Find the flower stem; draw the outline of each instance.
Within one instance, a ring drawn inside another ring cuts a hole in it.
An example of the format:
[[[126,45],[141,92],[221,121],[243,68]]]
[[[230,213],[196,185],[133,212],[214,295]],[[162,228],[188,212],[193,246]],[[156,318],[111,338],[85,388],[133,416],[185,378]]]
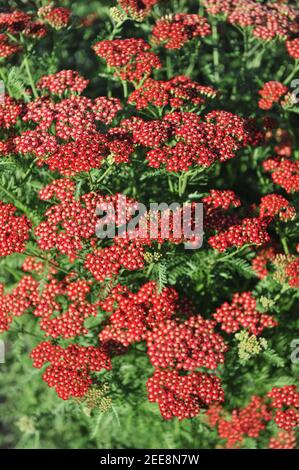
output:
[[[126,81],[124,80],[122,80],[123,92],[124,98],[127,99],[128,95],[128,86]]]
[[[30,86],[32,90],[33,96],[36,98],[38,98],[38,95],[33,78],[31,72],[29,63],[28,58],[29,57],[25,56],[24,61],[25,69],[29,80]]]
[[[214,73],[214,81],[218,83],[220,79],[219,70],[219,66],[220,62],[219,58],[218,41],[219,40],[218,35],[217,23],[213,20],[212,27],[213,49],[213,53]]]
[[[281,237],[281,243],[284,250],[284,253],[287,255],[291,254],[290,253],[286,238],[285,237]]]
[[[21,334],[21,333],[30,335],[37,338],[41,340],[44,340],[44,337],[40,336],[29,331],[21,327],[22,328],[9,328],[9,332],[12,332]]]
[[[291,81],[299,70],[299,60],[296,60],[295,65],[292,71],[289,76],[288,76],[284,82],[285,86],[286,85],[291,82]]]

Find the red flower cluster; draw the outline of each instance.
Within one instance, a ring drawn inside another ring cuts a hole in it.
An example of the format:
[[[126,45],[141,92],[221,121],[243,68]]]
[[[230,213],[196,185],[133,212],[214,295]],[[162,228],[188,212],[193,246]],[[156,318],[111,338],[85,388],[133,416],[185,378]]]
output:
[[[54,279],[46,284],[40,296],[33,312],[34,315],[41,318],[40,324],[40,328],[44,331],[46,336],[50,336],[54,338],[60,337],[67,338],[71,338],[85,334],[89,331],[84,327],[84,322],[88,317],[97,315],[97,311],[96,306],[90,303],[86,298],[90,291],[89,283],[85,279],[80,279],[76,281],[72,281],[66,278],[65,280],[61,281]]]
[[[211,247],[223,253],[227,249],[234,246],[241,247],[248,244],[262,245],[270,241],[270,237],[266,229],[269,224],[269,220],[256,217],[254,218],[244,218],[240,223],[232,225],[226,230],[223,231],[214,236],[210,237],[208,241]]]
[[[52,279],[53,275],[57,273],[57,266],[55,262],[54,261],[50,261],[49,265],[45,264],[45,262],[43,261],[39,261],[38,259],[31,256],[27,256],[29,257],[26,257],[22,265],[22,270],[25,272],[30,272],[28,273],[34,272],[38,275],[42,275],[48,279]]]
[[[269,274],[268,267],[269,262],[273,261],[275,257],[277,254],[277,252],[275,248],[271,246],[266,246],[268,247],[263,247],[258,251],[257,255],[253,258],[252,263],[252,267],[256,274],[261,280]]]
[[[23,109],[22,105],[12,98],[8,97],[10,96],[5,95],[4,99],[0,101],[0,128],[8,129],[15,125]]]
[[[20,216],[16,216],[15,213],[17,209],[14,205],[10,204],[6,204],[0,201],[0,256],[7,256],[13,253],[22,253],[25,249],[25,245],[29,237],[29,231],[31,227],[31,223],[30,222],[25,215]]]
[[[221,190],[211,189],[208,196],[207,196],[202,199],[203,202],[206,206],[207,210],[222,209],[226,211],[231,207],[238,207],[242,204],[239,198],[232,190]]]
[[[178,371],[172,370],[155,370],[153,376],[147,380],[147,385],[149,401],[158,403],[161,413],[164,419],[171,419],[176,416],[179,420],[195,417],[200,412],[201,408],[205,408],[213,402],[220,402],[224,400],[224,395],[219,377],[211,375],[207,375],[200,372],[193,372],[187,375],[180,375]]]
[[[299,14],[296,8],[280,2],[268,2],[261,3],[255,0],[224,0],[204,0],[203,3],[209,14],[216,15],[223,12],[227,17],[227,21],[232,24],[236,24],[242,27],[253,26],[253,35],[260,39],[267,40],[277,37],[286,38],[293,33],[298,32],[298,18]]]
[[[231,113],[222,111],[212,111],[206,115],[204,120],[194,113],[187,113],[175,112],[165,115],[162,120],[145,121],[139,118],[124,121],[120,124],[132,132],[134,142],[142,146],[153,148],[146,153],[149,166],[157,168],[164,164],[168,171],[187,171],[191,165],[200,165],[208,167],[218,160],[222,162],[234,157],[237,150],[249,144],[252,135],[247,127],[247,121]]]
[[[274,103],[278,103],[281,102],[281,98],[285,96],[289,91],[288,87],[277,81],[270,81],[265,83],[263,87],[259,92],[262,97],[259,102],[259,107],[264,110],[270,110]]]
[[[118,112],[122,110],[122,106],[120,100],[116,98],[108,98],[104,96],[96,98],[93,103],[92,110],[95,116],[95,119],[100,121],[107,125],[111,123],[117,114]]]
[[[162,321],[171,317],[175,312],[177,306],[178,294],[173,288],[165,288],[159,295],[155,282],[151,281],[142,286],[136,295],[123,286],[119,285],[113,289],[105,301],[100,304],[105,311],[114,312],[110,315],[108,324],[98,336],[103,343],[112,341],[120,343],[124,346],[128,346],[131,343],[144,340],[149,330]]]
[[[275,139],[277,143],[274,148],[275,153],[280,156],[283,157],[291,157],[292,153],[293,143],[293,139],[289,132],[283,129],[277,129],[276,133],[275,134]]]
[[[296,436],[294,432],[295,431],[280,431],[275,436],[270,438],[269,443],[269,448],[272,449],[295,449],[296,447]]]
[[[274,217],[277,215],[282,220],[287,220],[292,219],[296,216],[296,212],[295,207],[291,205],[289,201],[282,196],[278,194],[270,194],[261,198],[261,201],[259,206],[260,212],[260,217],[264,218],[265,217]]]
[[[242,409],[236,409],[232,411],[231,419],[226,419],[221,416],[221,409],[218,407],[215,411],[213,405],[207,412],[211,426],[217,426],[217,430],[220,437],[227,440],[225,446],[228,448],[233,448],[241,445],[245,437],[257,438],[262,430],[264,430],[268,421],[272,420],[272,415],[267,408],[267,406],[261,397],[253,396],[247,406]]]
[[[143,247],[145,243],[137,240],[130,240],[129,238],[115,237],[113,245],[108,247],[96,250],[86,256],[85,268],[88,269],[97,281],[104,281],[106,278],[113,277],[118,274],[119,270],[122,268],[132,271],[141,269],[145,266],[144,255],[144,249]]]
[[[9,41],[8,37],[4,34],[0,34],[0,58],[6,58],[17,52],[18,52],[22,49],[21,48],[20,46]]]
[[[61,7],[54,8],[49,5],[42,7],[38,10],[38,16],[48,23],[49,25],[58,30],[67,27],[69,22],[70,16],[71,13],[69,9]]]
[[[103,196],[93,193],[87,193],[77,200],[75,194],[75,183],[66,179],[61,180],[56,180],[41,190],[39,194],[41,200],[47,201],[56,198],[60,202],[51,206],[44,214],[47,220],[40,223],[35,230],[35,234],[39,237],[38,244],[40,248],[47,251],[54,248],[71,257],[76,257],[77,252],[82,249],[84,242],[91,241],[95,242],[96,238],[97,216],[96,212],[97,208],[104,204],[114,204],[116,215],[116,223],[118,220],[117,205],[117,201],[120,195],[110,196]],[[135,202],[127,198],[128,208],[133,207]]]
[[[299,425],[299,393],[295,385],[288,385],[290,386],[279,387],[274,387],[267,395],[271,400],[271,405],[272,409],[276,410],[275,421],[278,427],[288,431],[295,427]]]
[[[14,139],[14,150],[22,154],[32,154],[40,158],[45,158],[46,156],[56,152],[57,148],[57,142],[54,136],[46,132],[42,132],[37,129],[32,131],[25,131],[19,136]]]
[[[151,74],[153,69],[160,68],[161,64],[159,58],[152,52],[150,52],[151,47],[147,42],[142,39],[129,38],[129,39],[104,40],[94,44],[93,48],[96,54],[106,60],[108,66],[115,68],[115,74],[119,76],[122,80],[139,83],[142,80],[148,78]]]
[[[142,21],[148,14],[153,6],[159,1],[157,0],[118,0],[119,5],[120,5],[125,12],[133,18],[138,21]]]
[[[46,92],[49,92],[55,95],[62,95],[67,92],[75,93],[80,94],[84,91],[90,81],[85,79],[76,71],[70,70],[63,70],[51,75],[43,76],[37,84],[38,88]]]
[[[265,160],[263,163],[263,167],[265,171],[271,172],[272,181],[285,189],[287,193],[295,192],[299,191],[299,161],[275,157]]]
[[[205,320],[199,315],[190,318],[183,323],[179,323],[174,320],[168,320],[157,324],[147,335],[147,352],[152,363],[155,367],[168,368],[174,368],[186,370],[193,370],[201,367],[205,367],[209,369],[216,369],[218,365],[224,362],[224,353],[227,349],[222,337],[214,332],[214,328],[216,323],[209,320]]]
[[[299,258],[296,259],[287,265],[285,272],[288,278],[288,282],[290,286],[295,288],[299,288]]]
[[[295,59],[299,59],[299,38],[295,38],[295,39],[287,41],[286,40],[286,45],[289,55]]]
[[[9,326],[12,321],[12,317],[11,316],[7,310],[6,300],[4,294],[4,285],[0,283],[0,333],[2,333],[8,330]]]
[[[30,15],[24,12],[18,10],[14,10],[14,11],[6,13],[2,12],[0,14],[0,27],[2,28],[6,28],[12,33],[16,33],[23,30],[30,20],[31,19]]]
[[[27,36],[35,38],[42,38],[47,34],[47,30],[44,24],[40,21],[36,21],[33,16],[21,11],[16,10],[6,13],[0,13],[0,31],[2,30],[15,36],[17,36],[21,33]]]
[[[207,231],[214,231],[218,232],[224,230],[233,225],[236,225],[239,221],[237,214],[228,214],[226,213],[229,209],[238,207],[242,204],[239,198],[232,190],[211,190],[207,196],[202,199],[204,206],[204,224]]]
[[[81,397],[85,395],[92,383],[90,372],[98,372],[104,369],[108,370],[111,369],[111,362],[107,355],[100,348],[96,348],[92,346],[86,347],[72,344],[65,349],[57,345],[54,345],[49,342],[42,342],[32,351],[31,356],[34,361],[34,367],[40,368],[46,363],[50,363],[43,375],[43,380],[47,383],[49,387],[55,387],[56,392],[62,399],[66,400],[72,397]]]
[[[45,162],[50,169],[59,171],[60,174],[66,176],[71,176],[77,173],[83,172],[87,172],[91,169],[100,167],[103,159],[108,156],[105,137],[99,133],[95,134],[83,133],[75,141],[71,141],[65,144],[60,145],[57,150],[52,150],[51,155],[48,156]]]
[[[1,333],[8,330],[9,326],[12,321],[14,316],[21,316],[30,308],[38,302],[38,282],[31,276],[23,276],[15,288],[11,292],[7,293],[4,292],[4,286],[0,284],[0,331]]]
[[[222,306],[217,309],[213,316],[217,322],[221,324],[221,329],[229,333],[234,333],[242,328],[247,329],[254,335],[259,335],[266,328],[277,326],[277,322],[271,316],[258,312],[256,308],[256,301],[251,292],[234,293],[231,303],[226,302],[222,304]]]
[[[37,124],[37,129],[43,131],[47,131],[51,126],[56,116],[56,106],[54,102],[48,97],[41,97],[43,98],[38,98],[26,104],[26,107],[24,107],[22,118],[23,122],[28,123],[32,123]]]
[[[11,292],[4,294],[3,288],[1,291],[1,318],[2,330],[7,329],[14,316],[20,316],[26,313],[31,313],[37,317],[41,318],[40,327],[45,332],[46,336],[69,338],[86,334],[87,330],[84,326],[84,322],[87,317],[97,315],[97,310],[96,305],[90,303],[87,298],[90,292],[90,282],[83,279],[74,280],[70,277],[60,280],[54,279],[53,276],[57,272],[55,267],[51,264],[46,268],[44,263],[36,261],[34,258],[27,258],[22,267],[23,271],[35,272],[42,280],[38,281],[34,277],[27,275],[22,277],[18,284]]]
[[[175,244],[179,244],[184,243],[196,245],[201,242],[201,235],[192,230],[196,215],[193,204],[185,204],[184,208],[180,207],[173,211],[169,209],[161,212],[157,211],[151,211],[147,212],[141,217],[137,226],[132,231],[128,225],[128,230],[125,234],[116,236],[112,234],[113,238],[113,245],[98,249],[87,255],[85,266],[98,281],[102,281],[109,277],[113,277],[118,274],[120,269],[134,270],[141,269],[145,266],[146,252],[146,247],[152,246],[156,243],[161,245],[168,242]],[[130,221],[133,213],[132,210],[136,206],[133,200],[130,203],[126,213],[127,217],[126,221]],[[184,233],[182,233],[182,217],[188,212],[191,221],[184,228]],[[101,220],[97,228],[101,229]],[[118,221],[116,220],[114,225],[118,226]],[[167,226],[165,231],[165,222]]]
[[[141,87],[132,92],[128,100],[129,103],[134,103],[137,109],[142,109],[146,108],[151,104],[158,107],[170,106],[178,109],[193,106],[199,106],[204,104],[208,98],[214,98],[217,93],[214,88],[200,85],[186,76],[177,76],[167,81],[156,80],[149,78],[143,83]]]
[[[82,96],[74,96],[74,93],[81,93],[87,85],[88,81],[73,71],[68,70],[52,75],[42,77],[38,85],[42,89],[55,95],[71,94],[69,98],[65,98],[58,102],[53,98],[46,96],[37,99],[25,105],[21,109],[17,108],[15,112],[22,110],[22,120],[27,123],[36,125],[35,130],[26,130],[16,137],[11,137],[3,146],[3,153],[7,153],[9,150],[26,154],[31,154],[38,157],[37,165],[47,164],[51,170],[58,170],[62,175],[71,176],[79,172],[88,171],[93,168],[99,168],[103,159],[109,156],[113,158],[116,163],[127,162],[133,150],[133,143],[128,133],[123,129],[111,129],[104,134],[97,131],[97,121],[107,125],[111,123],[118,111],[122,109],[120,101],[115,98],[98,97],[93,100]],[[13,113],[15,103],[7,103],[6,108]],[[16,122],[6,114],[5,121]]]
[[[221,337],[214,332],[214,322],[204,319],[199,316],[191,317],[183,324],[171,319],[179,308],[178,295],[174,289],[165,287],[159,295],[155,282],[151,281],[143,285],[135,295],[128,288],[118,285],[111,291],[109,295],[100,305],[105,311],[112,312],[105,327],[100,333],[99,338],[104,348],[109,348],[109,344],[119,344],[126,347],[135,342],[146,340],[149,358],[155,367],[184,369],[191,371],[198,367],[216,368],[218,364],[224,361],[223,354],[227,349]],[[219,378],[197,372],[193,372],[187,376],[181,376],[177,371],[156,369],[153,376],[147,382],[149,401],[158,403],[163,417],[170,420],[174,415],[181,419],[196,416],[202,408],[214,401],[223,401],[223,392]]]
[[[152,32],[153,36],[153,42],[164,44],[166,49],[179,49],[187,42],[192,39],[198,37],[203,37],[211,34],[211,28],[206,18],[199,15],[193,14],[178,13],[170,17],[163,18],[158,20],[155,25]]]

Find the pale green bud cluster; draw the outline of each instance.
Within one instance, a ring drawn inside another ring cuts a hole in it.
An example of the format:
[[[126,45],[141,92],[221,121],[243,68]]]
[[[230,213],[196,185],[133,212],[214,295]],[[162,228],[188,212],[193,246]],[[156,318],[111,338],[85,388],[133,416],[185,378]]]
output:
[[[264,350],[266,350],[268,345],[265,338],[259,338],[255,335],[251,335],[245,330],[243,330],[238,333],[237,332],[235,336],[238,341],[238,355],[241,361],[246,361],[250,359],[250,358],[259,354]]]

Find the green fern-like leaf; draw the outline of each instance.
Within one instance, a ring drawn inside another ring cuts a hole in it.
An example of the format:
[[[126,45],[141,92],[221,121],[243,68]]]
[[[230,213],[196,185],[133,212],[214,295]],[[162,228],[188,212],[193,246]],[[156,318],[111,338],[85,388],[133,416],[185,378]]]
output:
[[[167,274],[167,265],[165,262],[161,262],[156,265],[156,274],[158,285],[158,292],[161,293],[163,289],[167,284],[168,283]]]
[[[226,266],[234,272],[236,272],[248,279],[256,276],[252,269],[252,268],[249,262],[244,259],[240,258],[231,258],[226,261]]]
[[[271,349],[267,349],[263,354],[267,361],[271,364],[276,367],[282,367],[285,365],[285,361],[273,350]]]
[[[8,73],[7,82],[9,86],[10,95],[17,99],[26,98],[30,99],[29,98],[29,94],[27,92],[26,88],[27,84],[24,81],[24,76],[21,70],[16,67],[12,67]]]

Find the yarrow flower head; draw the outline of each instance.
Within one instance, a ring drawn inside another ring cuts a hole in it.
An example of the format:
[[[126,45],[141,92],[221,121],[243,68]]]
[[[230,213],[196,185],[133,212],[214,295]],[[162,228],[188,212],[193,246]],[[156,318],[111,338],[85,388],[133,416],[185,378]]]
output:
[[[66,279],[59,281],[56,279],[50,279],[50,281],[46,284],[32,313],[37,317],[41,318],[40,325],[41,330],[45,331],[45,336],[69,338],[87,334],[88,331],[84,325],[85,320],[90,317],[96,317],[97,313],[96,305],[90,303],[86,298],[90,291],[90,283],[83,279],[74,280]]]
[[[49,92],[55,95],[62,95],[66,92],[81,94],[87,86],[89,81],[80,76],[77,71],[69,70],[63,70],[52,75],[44,76],[41,78],[37,84],[38,88],[46,92]]]
[[[12,204],[6,204],[0,200],[0,256],[7,256],[13,253],[22,253],[25,249],[26,242],[29,238],[29,232],[31,227],[31,223],[25,215],[19,216],[14,214],[18,209]]]
[[[285,189],[286,193],[299,192],[299,161],[277,157],[267,159],[263,162],[263,166],[264,170],[271,173],[271,177],[273,182]]]
[[[204,0],[203,4],[211,15],[217,15],[222,13],[227,17],[227,21],[232,24],[236,24],[242,27],[253,26],[252,34],[256,37],[263,40],[268,40],[277,37],[285,39],[293,33],[298,33],[298,20],[299,12],[295,7],[279,2],[268,2],[261,3],[256,0],[247,0],[245,3],[244,0]]]
[[[215,369],[220,364],[224,362],[224,353],[227,349],[225,344],[220,335],[214,332],[215,322],[203,319],[200,315],[191,317],[183,323],[180,323],[175,320],[167,320],[156,325],[147,335],[147,352],[152,363],[155,367],[168,368],[174,368],[188,370],[193,370],[201,367],[205,367],[209,369]]]
[[[257,254],[252,260],[252,267],[257,276],[261,279],[265,278],[269,273],[269,264],[274,260],[277,253],[277,250],[272,246],[266,246],[258,250]]]
[[[0,31],[9,34],[18,36],[20,33],[27,37],[34,39],[39,39],[44,37],[48,33],[47,29],[43,23],[39,20],[35,20],[33,14],[28,14],[22,11],[14,10],[10,12],[0,13]],[[17,49],[20,50],[20,48]]]
[[[159,0],[118,0],[118,3],[125,12],[136,21],[141,21],[148,15],[152,8],[158,1]]]
[[[17,52],[21,51],[21,46],[17,44],[10,42],[8,37],[4,34],[0,34],[0,58],[5,58],[9,57]]]
[[[288,385],[290,386],[279,387],[275,387],[269,392],[267,396],[271,399],[271,407],[276,410],[275,415],[275,422],[279,428],[281,428],[287,431],[291,430],[299,425],[299,393],[295,385]]]
[[[54,136],[46,132],[41,132],[37,130],[30,130],[22,132],[22,134],[14,139],[14,143],[16,152],[20,152],[22,154],[31,154],[37,157],[44,158],[49,155],[57,151],[58,145],[56,140]]]
[[[239,197],[231,190],[219,190],[213,189],[209,191],[209,195],[203,198],[203,203],[210,209],[220,209],[227,210],[231,207],[237,207],[241,206],[241,202]]]
[[[206,407],[214,402],[222,402],[224,399],[224,394],[219,378],[213,375],[209,375],[198,372],[193,372],[187,375],[180,375],[178,371],[164,370],[156,369],[152,377],[147,380],[147,385],[149,401],[158,403],[162,417],[167,420],[176,417],[180,420],[194,417],[199,414],[201,409]]]
[[[0,103],[0,128],[8,129],[16,125],[18,119],[22,112],[23,108],[22,104],[18,102],[12,98],[7,95],[5,95],[3,100]]]
[[[286,45],[289,55],[295,59],[299,59],[299,38],[294,38],[296,39],[286,41]]]
[[[82,248],[84,243],[91,242],[93,244],[97,240],[96,233],[96,229],[98,218],[96,211],[99,205],[109,203],[114,204],[116,209],[120,195],[110,196],[102,196],[93,192],[84,194],[78,200],[75,196],[75,185],[73,181],[65,179],[55,180],[50,184],[41,190],[39,194],[41,200],[47,201],[55,198],[59,202],[53,205],[45,212],[44,217],[46,220],[42,221],[35,229],[35,233],[38,238],[38,244],[40,248],[47,251],[54,248],[60,252],[66,254],[72,258],[76,257],[78,253]],[[132,206],[136,203],[128,198],[127,203]],[[95,263],[94,271],[97,265]]]
[[[289,91],[288,87],[277,81],[270,81],[265,83],[263,87],[259,92],[262,97],[259,102],[259,107],[262,109],[267,110],[271,109],[274,103],[281,103],[282,98],[286,95]]]
[[[294,206],[292,206],[288,200],[282,196],[278,194],[270,194],[261,198],[261,201],[259,205],[260,217],[275,217],[277,214],[280,220],[285,220],[294,219],[296,215],[296,210]]]
[[[93,48],[96,54],[106,60],[107,64],[115,69],[115,75],[119,76],[122,80],[138,83],[151,75],[153,69],[159,69],[161,65],[159,58],[151,51],[151,47],[145,40],[141,39],[130,38],[126,39],[104,40],[94,44]]]
[[[269,223],[269,219],[264,219],[257,217],[252,218],[245,218],[239,223],[234,224],[225,230],[220,232],[215,235],[210,237],[208,241],[210,246],[221,252],[223,252],[229,248],[234,246],[241,247],[247,244],[263,245],[270,241],[270,237],[267,230]]]
[[[68,26],[69,21],[71,13],[69,9],[61,7],[58,7],[54,8],[49,5],[42,7],[38,10],[38,16],[45,21],[51,26],[56,29],[59,30]]]
[[[71,397],[82,397],[87,393],[92,383],[90,372],[98,372],[104,369],[108,370],[111,369],[111,362],[105,352],[98,348],[92,346],[86,347],[75,344],[71,344],[65,349],[60,346],[47,342],[41,342],[31,353],[31,357],[34,362],[34,367],[40,368],[46,363],[51,363],[46,369],[42,377],[49,387],[54,387],[59,397],[65,400]]]
[[[210,425],[214,427],[217,426],[219,438],[226,439],[225,448],[235,448],[241,445],[245,437],[257,438],[265,428],[267,423],[272,419],[272,414],[268,409],[262,397],[252,396],[252,397],[248,405],[243,408],[233,410],[229,419],[228,420],[225,416],[224,410],[219,409],[219,407],[214,410],[215,406],[213,405],[209,408],[208,413],[209,418]]]
[[[276,435],[270,438],[269,443],[269,448],[272,449],[295,449],[296,447],[296,436],[294,431],[279,431]]]
[[[130,96],[128,102],[135,104],[137,109],[147,108],[150,103],[158,107],[163,107],[168,105],[172,108],[181,108],[197,106],[199,107],[204,104],[209,98],[213,98],[217,95],[217,91],[211,87],[201,85],[195,82],[188,77],[184,76],[177,76],[167,81],[160,81],[149,78],[143,83],[141,87],[135,90]]]
[[[275,327],[278,323],[269,315],[263,314],[258,311],[256,307],[256,301],[251,292],[235,293],[231,303],[226,302],[219,307],[213,315],[214,319],[221,324],[221,329],[229,333],[236,332],[242,328],[246,329],[255,336],[261,334],[264,328]]]
[[[4,291],[4,286],[0,284],[0,332],[3,332],[9,329],[14,317],[18,317],[27,312],[30,308],[38,303],[38,291],[39,283],[31,276],[26,275],[22,277],[16,286],[11,291],[7,292]]]
[[[188,171],[190,166],[197,165],[208,167],[218,160],[222,162],[234,157],[237,150],[249,144],[251,136],[247,121],[231,113],[222,111],[213,111],[204,116],[204,120],[195,113],[181,112],[174,112],[166,114],[161,120],[146,121],[140,118],[125,120],[120,124],[132,133],[133,139],[136,144],[149,148],[147,155],[148,165],[155,168],[165,165],[167,171]]]
[[[285,275],[287,276],[289,285],[295,288],[299,288],[299,257],[297,257],[289,263],[287,265],[285,268]]]
[[[118,112],[122,110],[122,106],[120,100],[117,98],[108,98],[104,96],[96,98],[93,103],[92,110],[95,116],[95,119],[100,121],[108,125],[113,121]]]
[[[172,16],[160,19],[156,23],[152,32],[153,38],[153,42],[158,43],[162,43],[168,49],[180,49],[185,43],[194,38],[203,37],[211,34],[211,28],[206,18],[199,15],[193,14],[178,13]]]
[[[111,342],[119,343],[125,347],[134,342],[139,342],[146,339],[148,332],[158,323],[170,318],[175,313],[177,306],[178,294],[173,288],[164,288],[159,294],[155,282],[151,281],[142,286],[136,294],[121,286],[115,287],[105,301],[101,303],[101,307],[106,311],[111,312],[108,323],[100,333],[99,338],[102,343]]]
[[[7,29],[11,34],[17,33],[24,30],[26,26],[30,23],[31,19],[30,15],[24,12],[18,10],[14,10],[11,12],[6,12],[8,13],[2,12],[0,14],[0,29]]]

